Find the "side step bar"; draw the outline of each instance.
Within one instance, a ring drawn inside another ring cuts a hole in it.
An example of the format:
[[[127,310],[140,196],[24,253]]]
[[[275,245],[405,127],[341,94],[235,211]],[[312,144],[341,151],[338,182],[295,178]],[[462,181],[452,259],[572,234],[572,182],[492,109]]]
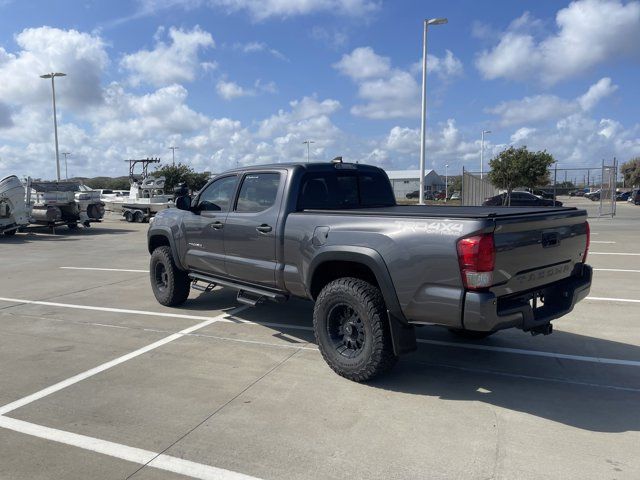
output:
[[[216,285],[218,285],[238,290],[238,301],[242,303],[254,306],[259,303],[262,299],[267,299],[279,303],[283,303],[288,300],[288,296],[283,294],[253,286],[249,286],[227,279],[223,279],[209,276],[198,273],[189,273],[189,278],[195,281],[199,281],[210,285],[206,287],[199,285],[194,285],[194,288],[201,291],[210,291]]]

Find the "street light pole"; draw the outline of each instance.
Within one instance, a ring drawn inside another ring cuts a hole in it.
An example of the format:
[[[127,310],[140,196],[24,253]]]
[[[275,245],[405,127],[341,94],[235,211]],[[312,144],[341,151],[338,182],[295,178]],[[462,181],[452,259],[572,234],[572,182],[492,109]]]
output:
[[[179,147],[172,146],[168,148],[172,150],[172,163],[174,167],[175,165],[175,150],[179,149]]]
[[[448,164],[446,164],[445,167],[445,203],[447,202],[448,198]]]
[[[310,159],[310,144],[315,143],[315,141],[310,140],[306,140],[301,143],[308,145],[307,146],[307,163],[309,163]]]
[[[492,132],[489,130],[484,130],[482,131],[481,140],[481,148],[480,169],[480,173],[481,179],[483,178],[484,160],[484,135]]]
[[[60,76],[66,76],[66,73],[55,73],[53,72],[48,74],[40,75],[41,78],[47,79],[51,78],[52,90],[52,99],[53,107],[54,127],[55,149],[56,157],[57,179],[60,182],[60,173],[59,150],[58,145],[57,122],[56,102],[55,93],[55,85],[54,78]]]
[[[65,179],[69,180],[68,179],[68,175],[67,162],[67,157],[72,154],[69,152],[62,152],[63,156],[64,154],[65,164]]]
[[[422,87],[421,129],[420,163],[419,196],[419,204],[424,206],[425,180],[425,155],[426,133],[426,118],[427,98],[426,94],[427,76],[427,33],[429,25],[438,25],[445,24],[449,21],[445,18],[433,18],[431,19],[425,19],[423,25],[423,64]]]

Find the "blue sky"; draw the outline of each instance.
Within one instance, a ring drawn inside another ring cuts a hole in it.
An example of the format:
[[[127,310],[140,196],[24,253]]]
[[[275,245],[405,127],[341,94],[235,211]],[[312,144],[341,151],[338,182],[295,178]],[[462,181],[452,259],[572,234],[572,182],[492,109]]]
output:
[[[53,177],[55,170],[49,85],[37,75],[54,69],[69,74],[57,82],[61,151],[69,151],[69,175],[123,175],[126,158],[157,156],[170,160],[169,145],[178,146],[177,158],[199,169],[217,172],[236,165],[301,160],[307,155],[302,140],[314,140],[311,157],[322,162],[340,154],[347,160],[377,164],[392,170],[418,167],[422,35],[421,22],[424,17],[448,16],[449,23],[429,29],[429,74],[427,163],[438,170],[479,167],[480,131],[491,129],[486,145],[487,159],[512,143],[550,151],[562,166],[590,166],[615,155],[623,161],[640,154],[639,100],[640,2],[616,0],[539,1],[523,2],[335,0],[165,0],[60,2],[0,0],[0,163],[0,176],[12,174]]]

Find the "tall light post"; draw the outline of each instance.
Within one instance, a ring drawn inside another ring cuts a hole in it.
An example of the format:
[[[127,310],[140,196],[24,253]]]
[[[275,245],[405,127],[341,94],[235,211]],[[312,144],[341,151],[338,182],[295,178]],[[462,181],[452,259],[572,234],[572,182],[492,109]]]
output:
[[[173,150],[172,151],[172,163],[174,167],[175,165],[175,150],[179,149],[179,147],[172,146],[167,149]]]
[[[427,72],[427,33],[429,25],[438,25],[445,24],[449,21],[445,18],[434,18],[430,19],[425,19],[423,25],[423,65],[422,88],[421,132],[420,168],[419,191],[419,204],[424,206],[424,197],[425,183],[424,179],[425,175],[425,154],[426,132],[426,116],[427,98],[426,94]]]
[[[56,155],[57,179],[60,182],[60,171],[59,152],[58,145],[57,122],[56,106],[55,91],[55,83],[54,81],[55,77],[59,77],[66,76],[66,74],[61,72],[55,73],[53,72],[48,74],[40,75],[41,78],[47,79],[51,79],[52,90],[54,126],[55,149]]]
[[[483,178],[484,160],[484,138],[485,134],[488,134],[492,132],[489,130],[484,130],[482,131],[481,140],[481,145],[480,166],[480,173],[481,179]]]
[[[67,162],[67,157],[72,154],[69,152],[62,152],[63,156],[64,154],[65,164],[65,179],[69,180],[68,179],[68,175]]]
[[[445,164],[445,203],[447,202],[448,198],[448,164]]]
[[[306,140],[301,143],[308,145],[307,146],[307,163],[309,163],[310,159],[310,144],[312,144],[316,142],[311,140]]]

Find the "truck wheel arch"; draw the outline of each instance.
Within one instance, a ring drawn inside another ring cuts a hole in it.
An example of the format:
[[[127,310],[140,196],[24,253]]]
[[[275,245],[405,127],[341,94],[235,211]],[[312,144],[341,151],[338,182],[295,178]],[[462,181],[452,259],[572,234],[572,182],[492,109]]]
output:
[[[177,250],[171,230],[167,227],[154,227],[153,230],[149,231],[148,242],[148,250],[150,254],[157,248],[163,246],[170,246],[174,261],[177,267],[183,270],[185,270]]]
[[[348,276],[362,279],[374,284],[381,291],[387,307],[393,314],[404,320],[396,294],[394,286],[386,265],[380,254],[372,248],[351,246],[353,247],[340,247],[325,250],[314,257],[308,268],[306,283],[310,297],[315,300],[322,288],[329,282],[338,278]]]

